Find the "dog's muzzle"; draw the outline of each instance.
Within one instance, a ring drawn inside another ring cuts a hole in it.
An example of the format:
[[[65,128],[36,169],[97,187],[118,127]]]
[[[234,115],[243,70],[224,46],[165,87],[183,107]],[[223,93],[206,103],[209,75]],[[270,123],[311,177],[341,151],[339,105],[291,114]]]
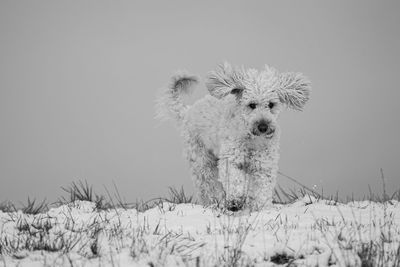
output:
[[[254,127],[253,133],[254,135],[259,136],[263,135],[268,138],[271,138],[273,135],[275,131],[275,127],[272,126],[272,125],[265,122],[259,122],[255,128]]]

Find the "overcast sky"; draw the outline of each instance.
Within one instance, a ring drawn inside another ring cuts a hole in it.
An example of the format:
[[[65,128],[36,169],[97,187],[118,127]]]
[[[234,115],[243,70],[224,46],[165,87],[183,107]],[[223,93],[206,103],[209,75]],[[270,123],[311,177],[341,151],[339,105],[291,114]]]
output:
[[[361,1],[115,1],[0,1],[0,200],[25,201],[27,197],[54,200],[62,194],[60,187],[84,178],[101,192],[104,186],[111,188],[113,180],[126,200],[145,199],[166,195],[168,186],[184,186],[189,192],[193,191],[187,164],[182,155],[182,141],[172,123],[159,123],[154,118],[154,102],[157,89],[168,83],[171,73],[183,68],[202,77],[225,59],[233,64],[261,68],[267,63],[282,71],[299,71],[309,77],[313,85],[311,100],[303,112],[283,111],[280,120],[282,130],[280,170],[310,187],[315,186],[326,194],[354,195],[361,197],[368,193],[368,184],[379,194],[382,186],[379,169],[383,168],[389,193],[400,188],[400,104],[400,72],[400,1]],[[199,86],[195,96],[206,94],[204,86]],[[277,181],[290,185],[282,176]]]

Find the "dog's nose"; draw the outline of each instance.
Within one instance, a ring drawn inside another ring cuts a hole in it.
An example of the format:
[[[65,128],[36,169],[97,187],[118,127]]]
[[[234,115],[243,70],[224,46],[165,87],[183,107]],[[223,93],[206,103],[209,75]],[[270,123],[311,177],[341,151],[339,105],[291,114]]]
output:
[[[267,132],[268,128],[268,124],[264,123],[260,123],[257,128],[258,128],[258,130],[262,133],[263,133]]]

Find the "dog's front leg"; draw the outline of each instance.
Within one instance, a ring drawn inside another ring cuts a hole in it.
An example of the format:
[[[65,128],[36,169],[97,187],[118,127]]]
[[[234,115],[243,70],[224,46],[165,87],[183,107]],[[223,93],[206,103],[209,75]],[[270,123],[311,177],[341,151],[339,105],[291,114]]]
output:
[[[246,161],[244,150],[240,148],[240,146],[231,142],[227,142],[221,146],[221,151],[218,164],[218,173],[219,179],[222,184],[225,195],[225,203],[227,208],[233,211],[235,211],[243,209],[246,203],[248,190],[249,186],[248,179],[246,171],[246,166],[249,164]]]
[[[255,154],[252,160],[253,165],[252,170],[251,184],[250,188],[249,193],[252,197],[251,208],[257,210],[263,209],[271,207],[272,203],[274,189],[276,184],[276,178],[278,170],[278,165],[279,155],[277,151],[278,147],[272,147],[266,152],[270,153],[260,152]]]

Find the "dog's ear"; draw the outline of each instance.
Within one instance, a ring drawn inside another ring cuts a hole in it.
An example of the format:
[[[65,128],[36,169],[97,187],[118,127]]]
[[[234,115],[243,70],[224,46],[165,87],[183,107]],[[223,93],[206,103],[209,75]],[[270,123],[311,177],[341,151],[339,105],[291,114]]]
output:
[[[309,80],[301,73],[288,72],[286,73],[281,73],[279,76],[279,87],[277,91],[279,97],[281,102],[286,104],[289,107],[296,110],[302,110],[304,106],[309,99],[310,94],[311,90],[311,84]]]
[[[241,84],[242,78],[242,73],[239,69],[234,69],[229,63],[225,62],[225,63],[219,65],[215,71],[210,72],[207,78],[206,82],[206,86],[208,90],[211,95],[217,98],[222,98],[229,94],[233,94],[239,97],[241,96],[244,88]]]

